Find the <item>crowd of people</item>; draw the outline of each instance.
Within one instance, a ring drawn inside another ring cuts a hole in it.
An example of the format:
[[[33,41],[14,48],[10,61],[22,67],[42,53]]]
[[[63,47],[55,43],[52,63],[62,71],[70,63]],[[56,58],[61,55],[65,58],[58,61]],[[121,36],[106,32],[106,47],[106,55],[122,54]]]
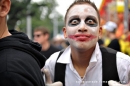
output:
[[[99,42],[100,45],[107,47],[109,47],[116,50],[124,53],[130,56],[130,32],[129,28],[125,29],[124,26],[125,25],[120,24],[122,25],[118,25],[116,22],[112,21],[108,20],[110,21],[108,21],[102,26],[103,30],[103,34],[101,38],[100,38],[98,42]],[[116,33],[118,32],[122,32],[120,34],[120,36]],[[121,28],[121,31],[120,30]]]
[[[50,33],[46,27],[40,26],[35,28],[33,34],[35,40],[30,40],[25,33],[14,30],[9,31],[6,18],[11,7],[11,0],[0,0],[0,86],[129,86],[130,84],[130,56],[129,58],[130,52],[130,35],[129,30],[122,29],[122,24],[118,25],[118,23],[114,21],[110,20],[105,23],[101,26],[101,18],[98,10],[95,4],[89,0],[75,0],[69,7],[66,12],[64,20],[65,20],[63,30],[63,36],[59,35],[55,36],[51,42],[50,39]],[[123,30],[124,33],[119,32]],[[121,27],[121,30],[117,29]]]

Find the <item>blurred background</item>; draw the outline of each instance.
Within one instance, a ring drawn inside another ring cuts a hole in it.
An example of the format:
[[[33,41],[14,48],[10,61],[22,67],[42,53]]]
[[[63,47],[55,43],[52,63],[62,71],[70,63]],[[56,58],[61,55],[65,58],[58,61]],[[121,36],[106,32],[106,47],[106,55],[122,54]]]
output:
[[[64,25],[63,20],[64,16],[66,11],[69,6],[74,0],[68,0],[70,1],[66,0],[11,0],[12,4],[11,9],[9,13],[8,18],[7,17],[8,21],[9,29],[16,29],[24,32],[27,33],[30,38],[32,38],[32,33],[34,28],[41,25],[46,27],[50,30],[51,34],[51,38],[52,37],[59,33],[63,33],[62,32],[61,30]],[[96,2],[99,9],[99,5],[100,5],[102,0],[94,0],[92,1],[96,1]]]
[[[29,38],[33,40],[33,33],[35,28],[39,26],[42,26],[47,27],[50,33],[50,40],[60,38],[64,40],[62,32],[62,28],[64,25],[64,16],[66,11],[69,6],[74,0],[11,0],[12,4],[11,9],[7,18],[9,27],[9,29],[15,29],[19,31],[21,31],[27,34]],[[113,38],[112,39],[113,35],[110,35],[110,32],[113,32],[114,29],[114,39],[118,39],[120,46],[120,51],[130,55],[130,13],[130,0],[90,0],[94,2],[99,10],[101,19],[101,26],[103,26],[103,35],[104,36],[100,37],[99,43],[104,46],[108,46]]]

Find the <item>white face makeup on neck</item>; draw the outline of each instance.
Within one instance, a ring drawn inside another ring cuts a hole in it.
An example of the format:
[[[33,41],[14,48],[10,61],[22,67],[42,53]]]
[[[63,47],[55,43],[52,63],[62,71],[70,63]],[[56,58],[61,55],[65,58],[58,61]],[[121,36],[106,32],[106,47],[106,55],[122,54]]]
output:
[[[91,5],[87,4],[82,4],[78,5],[75,5],[71,8],[70,9],[67,15],[66,22],[66,27],[63,28],[63,30],[65,38],[67,38],[70,44],[70,46],[76,49],[81,50],[88,50],[94,47],[96,44],[98,40],[99,34],[101,33],[101,29],[99,25],[99,21],[98,16],[96,11]]]

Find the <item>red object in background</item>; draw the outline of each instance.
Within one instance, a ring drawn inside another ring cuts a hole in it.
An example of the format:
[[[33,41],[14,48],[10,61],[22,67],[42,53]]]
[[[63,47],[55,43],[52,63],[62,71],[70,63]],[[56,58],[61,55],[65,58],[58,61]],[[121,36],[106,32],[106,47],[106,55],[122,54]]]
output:
[[[106,16],[107,15],[106,10],[106,8],[107,4],[111,2],[113,0],[102,0],[102,2],[99,10],[101,18],[102,16]]]
[[[126,41],[129,41],[130,43],[130,34],[129,34],[126,39]]]
[[[121,24],[120,22],[116,31],[116,36],[117,38],[121,38],[122,34],[123,36],[124,30],[124,23],[122,22]]]

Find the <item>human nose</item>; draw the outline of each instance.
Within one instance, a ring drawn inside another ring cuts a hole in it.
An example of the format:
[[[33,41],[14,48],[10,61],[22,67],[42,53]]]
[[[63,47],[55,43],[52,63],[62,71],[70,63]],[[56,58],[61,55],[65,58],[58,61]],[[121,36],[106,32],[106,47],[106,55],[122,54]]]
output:
[[[79,27],[78,32],[87,32],[87,30],[86,26],[84,22],[81,22],[81,23]]]

